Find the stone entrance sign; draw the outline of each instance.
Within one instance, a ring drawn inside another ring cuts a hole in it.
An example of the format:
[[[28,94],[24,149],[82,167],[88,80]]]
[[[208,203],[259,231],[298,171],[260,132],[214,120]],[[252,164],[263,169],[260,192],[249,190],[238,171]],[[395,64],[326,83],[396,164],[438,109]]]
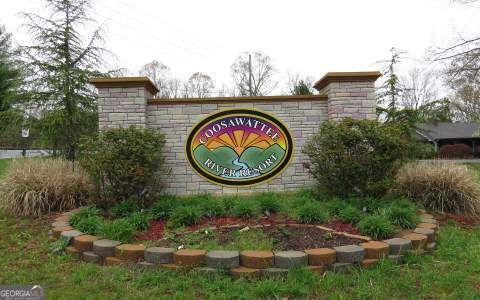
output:
[[[193,129],[188,136],[186,143],[186,155],[193,169],[199,174],[212,182],[232,186],[247,186],[264,182],[278,175],[289,163],[292,155],[293,147],[292,138],[286,126],[273,116],[261,111],[250,109],[229,109],[214,113],[201,120]]]
[[[161,173],[167,192],[175,194],[190,194],[204,192],[219,194],[232,193],[243,193],[247,191],[281,191],[307,187],[312,184],[312,179],[308,171],[308,160],[301,151],[304,144],[317,130],[321,122],[328,120],[340,120],[346,117],[361,119],[375,119],[376,98],[374,84],[380,73],[376,72],[329,72],[314,84],[319,93],[315,95],[295,96],[224,97],[210,98],[162,99],[155,98],[158,88],[146,77],[95,78],[90,81],[98,90],[99,129],[136,126],[156,129],[165,135],[166,143],[164,151],[165,161],[165,169]],[[250,118],[253,126],[237,124],[223,129],[221,122],[237,117]],[[253,145],[251,133],[263,137],[252,150],[246,151]]]

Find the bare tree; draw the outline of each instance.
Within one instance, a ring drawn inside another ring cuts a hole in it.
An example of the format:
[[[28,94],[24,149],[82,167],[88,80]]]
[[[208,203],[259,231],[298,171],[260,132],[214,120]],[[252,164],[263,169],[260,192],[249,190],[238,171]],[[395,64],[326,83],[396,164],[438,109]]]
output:
[[[154,60],[151,62],[146,64],[140,69],[139,74],[141,75],[148,76],[156,84],[159,89],[159,98],[170,98],[170,94],[169,96],[167,87],[170,76],[170,68],[166,65],[160,62]]]
[[[172,78],[167,81],[166,86],[164,93],[165,94],[165,98],[180,98],[185,96],[183,90],[185,85],[184,81],[180,79],[175,77],[176,78]]]
[[[205,98],[210,96],[214,88],[214,84],[212,78],[208,75],[200,72],[196,72],[189,78],[186,84],[187,97]]]
[[[275,68],[273,67],[272,60],[269,56],[257,51],[252,53],[244,52],[240,54],[231,66],[231,73],[235,84],[241,96],[251,95],[253,96],[266,95],[272,92],[278,84],[273,78],[276,72]],[[250,72],[249,55],[251,55],[251,75]]]
[[[468,54],[462,57],[458,57],[452,60],[446,69],[445,74],[445,81],[452,91],[452,95],[451,97],[455,112],[455,117],[460,120],[465,121],[480,121],[480,78],[478,71],[480,68],[480,60],[471,59]],[[464,70],[459,73],[460,67]]]
[[[430,102],[436,100],[438,93],[436,83],[436,77],[434,71],[423,71],[417,67],[413,67],[407,74],[406,76],[400,76],[400,88],[402,91],[400,101],[401,106],[408,109],[417,109]]]
[[[229,86],[226,84],[222,84],[220,88],[216,91],[216,95],[219,97],[223,97],[236,96],[236,92],[235,88],[233,88]]]

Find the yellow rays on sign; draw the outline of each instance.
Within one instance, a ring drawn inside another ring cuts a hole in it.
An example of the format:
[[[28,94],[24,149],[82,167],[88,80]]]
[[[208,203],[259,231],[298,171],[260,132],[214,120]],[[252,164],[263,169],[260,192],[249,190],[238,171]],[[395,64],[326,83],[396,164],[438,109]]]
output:
[[[236,130],[231,133],[224,133],[215,138],[209,140],[206,145],[210,149],[214,149],[223,146],[227,146],[233,149],[239,155],[248,147],[252,146],[264,149],[268,148],[271,144],[258,134],[251,132],[247,133],[243,130]]]

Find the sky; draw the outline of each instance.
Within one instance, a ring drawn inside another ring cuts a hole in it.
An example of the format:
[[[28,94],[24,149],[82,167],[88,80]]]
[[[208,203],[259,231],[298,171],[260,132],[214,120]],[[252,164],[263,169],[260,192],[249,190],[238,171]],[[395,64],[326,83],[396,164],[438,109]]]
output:
[[[177,0],[173,1],[135,0],[92,0],[93,8],[91,16],[97,22],[83,29],[86,34],[100,25],[105,29],[105,47],[116,55],[108,59],[111,66],[127,68],[130,75],[137,75],[142,65],[155,59],[169,66],[175,76],[186,79],[195,72],[202,72],[211,76],[219,88],[223,83],[231,85],[230,65],[242,51],[261,51],[271,56],[278,72],[277,80],[285,82],[287,72],[296,73],[318,79],[325,73],[331,71],[359,71],[379,69],[378,61],[389,59],[389,48],[394,47],[407,51],[406,59],[402,66],[403,71],[420,64],[428,48],[446,47],[452,44],[461,36],[468,38],[478,33],[480,26],[480,12],[479,4],[462,5],[448,0],[338,0],[332,1],[310,0],[236,0]],[[25,21],[17,14],[22,11],[42,13],[43,0],[0,0],[0,21],[13,36],[16,43],[29,44],[31,38],[20,25]]]

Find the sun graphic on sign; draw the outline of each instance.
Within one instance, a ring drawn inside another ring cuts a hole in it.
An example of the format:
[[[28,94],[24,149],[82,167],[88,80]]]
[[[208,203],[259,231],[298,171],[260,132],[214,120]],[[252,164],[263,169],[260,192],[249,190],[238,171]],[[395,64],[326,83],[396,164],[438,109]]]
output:
[[[207,142],[206,147],[210,149],[215,149],[223,146],[227,146],[233,149],[238,155],[242,154],[245,149],[251,146],[263,149],[270,147],[271,145],[264,137],[252,132],[247,132],[244,130],[234,130],[234,131],[226,133],[221,134],[216,137],[211,139]]]

